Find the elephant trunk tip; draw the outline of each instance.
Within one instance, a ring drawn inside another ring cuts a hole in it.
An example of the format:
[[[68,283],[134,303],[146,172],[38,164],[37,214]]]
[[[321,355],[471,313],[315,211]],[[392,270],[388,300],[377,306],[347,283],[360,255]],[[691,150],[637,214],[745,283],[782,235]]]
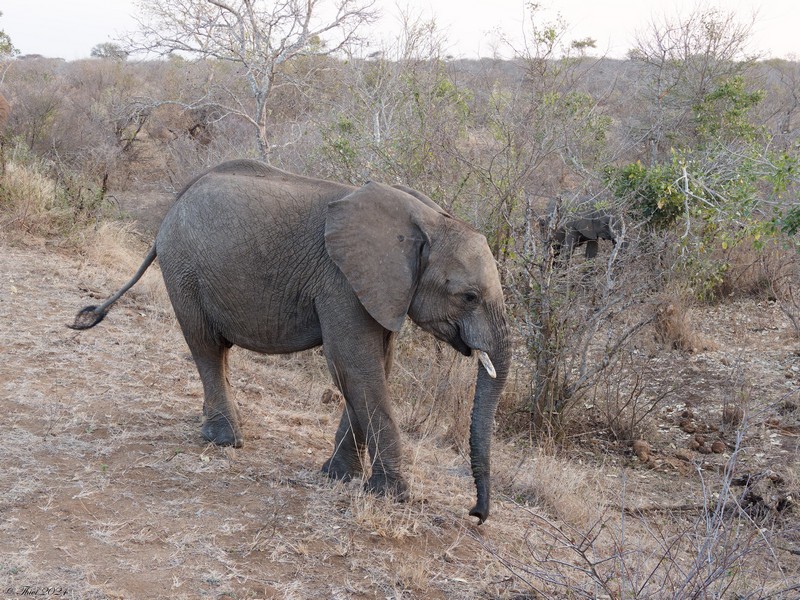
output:
[[[488,519],[490,510],[490,485],[487,473],[485,476],[477,477],[476,482],[477,497],[476,504],[469,510],[469,515],[478,518],[478,525],[482,524]]]
[[[469,511],[469,515],[473,516],[478,518],[478,525],[482,525],[487,519],[489,515],[489,509],[488,504],[480,501]]]
[[[92,328],[99,323],[105,318],[107,311],[97,306],[92,305],[84,308],[79,311],[76,316],[73,324],[67,326],[72,329],[77,330],[84,330]]]

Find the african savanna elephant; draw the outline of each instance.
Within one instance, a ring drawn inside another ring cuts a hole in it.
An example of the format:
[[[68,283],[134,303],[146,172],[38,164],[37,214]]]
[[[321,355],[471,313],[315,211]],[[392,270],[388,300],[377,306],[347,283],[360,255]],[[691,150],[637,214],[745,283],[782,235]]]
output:
[[[468,356],[474,353],[480,358],[470,431],[471,464],[478,500],[469,513],[483,522],[489,514],[490,484],[490,443],[495,409],[509,369],[510,349],[501,285],[495,262],[483,235],[447,213],[426,196],[408,188],[370,182],[360,188],[291,174],[254,161],[241,160],[224,163],[196,178],[181,193],[165,217],[152,246],[135,276],[102,305],[83,308],[72,327],[82,330],[96,325],[157,257],[173,308],[205,388],[203,436],[216,444],[241,446],[243,441],[237,406],[232,402],[227,376],[227,350],[234,345],[264,354],[289,353],[322,345],[330,372],[346,400],[332,454],[321,469],[333,479],[347,480],[361,475],[367,452],[372,473],[366,483],[367,490],[406,499],[408,491],[401,469],[400,435],[389,405],[387,379],[392,364],[393,340],[407,315],[423,329]]]
[[[598,240],[608,240],[615,244],[623,238],[623,221],[618,211],[604,207],[600,208],[590,199],[582,198],[570,207],[563,208],[552,202],[548,210],[548,216],[541,221],[544,228],[548,227],[552,219],[557,218],[552,234],[551,241],[555,256],[559,256],[564,250],[566,261],[570,258],[574,250],[582,245],[586,244],[585,257],[591,259],[598,254]]]

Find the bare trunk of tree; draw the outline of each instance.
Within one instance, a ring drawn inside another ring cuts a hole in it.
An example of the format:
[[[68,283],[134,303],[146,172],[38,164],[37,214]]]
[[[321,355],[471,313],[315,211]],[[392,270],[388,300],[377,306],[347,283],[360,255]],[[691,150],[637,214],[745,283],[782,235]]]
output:
[[[270,157],[271,150],[267,131],[266,120],[263,116],[258,120],[257,127],[258,132],[257,135],[257,144],[261,160],[268,164],[271,164]]]

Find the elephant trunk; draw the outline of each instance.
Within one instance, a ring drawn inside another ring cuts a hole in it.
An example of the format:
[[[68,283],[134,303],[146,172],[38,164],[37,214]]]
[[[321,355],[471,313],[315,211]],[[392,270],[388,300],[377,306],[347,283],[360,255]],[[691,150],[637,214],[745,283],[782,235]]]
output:
[[[479,525],[488,518],[491,492],[490,471],[490,449],[496,408],[506,380],[510,365],[510,351],[507,327],[503,316],[499,314],[496,340],[492,348],[487,350],[497,375],[493,377],[482,364],[479,364],[471,421],[470,434],[471,467],[477,490],[477,502],[468,514],[478,517]]]

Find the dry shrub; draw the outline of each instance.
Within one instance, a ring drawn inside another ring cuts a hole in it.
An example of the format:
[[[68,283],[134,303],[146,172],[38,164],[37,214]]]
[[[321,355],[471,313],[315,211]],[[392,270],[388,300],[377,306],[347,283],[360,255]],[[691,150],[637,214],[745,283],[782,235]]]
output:
[[[643,360],[635,351],[620,354],[619,360],[606,371],[587,399],[587,405],[591,407],[584,415],[589,421],[590,430],[594,429],[595,435],[607,436],[618,442],[633,443],[642,442],[641,438],[648,438],[652,434],[659,408],[678,392],[679,387],[663,387],[657,372],[647,359]],[[644,463],[643,455],[647,452],[637,452],[634,446],[635,452]]]
[[[792,324],[795,336],[800,337],[800,295],[797,290],[800,289],[800,253],[797,248],[791,248],[781,247],[774,243],[761,256],[761,269],[764,273],[769,283],[769,297],[777,302],[782,311]]]
[[[396,399],[402,429],[410,434],[421,438],[432,436],[441,438],[446,444],[458,449],[464,449],[468,438],[477,367],[473,359],[464,358],[447,345],[436,340],[414,326],[405,328],[397,341],[393,371],[391,395]]]
[[[785,293],[784,286],[777,282],[781,270],[781,266],[794,252],[788,249],[783,249],[774,239],[761,248],[757,248],[751,240],[746,240],[741,243],[734,245],[726,251],[723,259],[727,267],[723,275],[718,292],[719,297],[751,296],[756,297]]]
[[[779,233],[765,241],[756,241],[753,237],[748,237],[725,248],[717,247],[704,256],[694,256],[694,285],[697,297],[709,301],[716,302],[735,297],[747,297],[777,299],[785,297],[790,290],[790,282],[786,276],[791,269],[790,265],[797,260],[796,251]]]
[[[67,242],[72,241],[74,234],[86,226],[97,222],[109,206],[100,190],[85,181],[80,174],[73,174],[68,178],[61,172],[58,182],[50,176],[51,168],[45,161],[28,155],[21,148],[16,148],[14,156],[0,179],[0,224],[3,230],[17,237],[26,235],[44,238],[58,237]]]
[[[532,498],[523,497],[517,480],[508,486],[520,508],[529,514],[524,545],[499,549],[483,543],[484,548],[494,556],[531,595],[517,597],[612,598],[715,598],[740,597],[793,597],[785,594],[797,589],[783,573],[772,545],[773,534],[749,515],[733,482],[737,476],[737,459],[743,434],[739,431],[736,448],[718,480],[708,477],[699,468],[697,481],[684,481],[685,491],[677,497],[638,507],[635,490],[631,497],[624,469],[613,475],[606,469],[598,470],[615,479],[586,485],[591,476],[587,468],[572,466],[564,460],[538,456],[523,470],[535,477],[530,486],[536,492]],[[666,506],[692,497],[696,503],[671,509]]]
[[[694,352],[711,349],[711,344],[695,328],[692,322],[690,309],[680,293],[668,296],[656,305],[656,317],[654,321],[654,325],[657,341],[673,349],[688,352]]]
[[[37,168],[11,161],[7,166],[4,176],[0,180],[0,229],[8,233],[14,232],[39,236],[50,236],[60,232],[70,220],[70,212],[67,207],[58,201],[57,186]]]

